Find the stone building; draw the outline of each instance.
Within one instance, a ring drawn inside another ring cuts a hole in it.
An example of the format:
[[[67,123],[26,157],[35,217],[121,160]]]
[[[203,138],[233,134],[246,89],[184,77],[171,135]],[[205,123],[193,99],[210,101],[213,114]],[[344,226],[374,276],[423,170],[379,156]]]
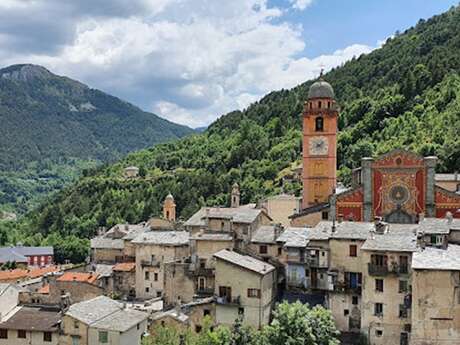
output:
[[[273,225],[263,225],[258,228],[254,233],[251,239],[251,242],[248,248],[248,252],[257,256],[265,260],[274,259],[280,260],[282,253],[282,245],[277,240],[281,234],[283,229],[281,225],[277,224]]]
[[[136,262],[127,262],[125,263],[119,263],[114,266],[113,269],[114,291],[118,294],[123,298],[134,298],[136,291]]]
[[[272,219],[274,223],[280,223],[283,227],[288,227],[291,223],[289,216],[295,214],[301,210],[301,198],[293,195],[283,194],[268,197],[260,202],[260,207],[265,210]]]
[[[38,345],[60,345],[59,338],[60,323],[62,316],[60,309],[55,309],[47,307],[30,307],[22,306],[14,310],[8,318],[0,323],[0,345],[27,345],[31,344]]]
[[[170,194],[168,194],[165,199],[163,205],[163,215],[164,219],[170,222],[174,222],[176,219],[176,205],[174,199],[174,197]]]
[[[435,247],[427,247],[418,251],[413,254],[412,265],[412,316],[410,345],[440,344],[452,345],[460,343],[460,246],[453,244],[448,244],[447,248]]]
[[[96,298],[82,302],[74,304],[66,311],[63,317],[61,326],[62,334],[59,345],[97,345],[101,344],[124,345],[141,345],[141,339],[147,328],[147,322],[148,314],[140,311],[130,309],[126,309],[124,305],[105,296],[101,296]]]
[[[263,261],[258,260],[250,256],[239,254],[233,251],[226,250],[222,250],[214,254],[216,261],[215,285],[216,303],[216,321],[218,324],[231,325],[239,317],[243,317],[243,322],[254,327],[259,328],[269,322],[270,315],[276,294],[276,272],[275,267]]]
[[[142,233],[135,238],[132,242],[135,246],[136,278],[136,297],[142,299],[147,299],[157,297],[163,296],[164,280],[164,264],[168,262],[172,262],[184,259],[190,255],[189,242],[189,233],[184,231],[151,231]]]

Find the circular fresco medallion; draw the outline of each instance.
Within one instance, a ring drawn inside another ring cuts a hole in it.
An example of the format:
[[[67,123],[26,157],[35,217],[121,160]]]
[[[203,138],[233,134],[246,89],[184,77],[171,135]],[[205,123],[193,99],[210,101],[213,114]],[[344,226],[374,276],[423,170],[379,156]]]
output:
[[[403,186],[398,185],[391,188],[389,195],[391,200],[395,203],[400,205],[405,203],[408,200],[409,196],[409,192],[407,188]]]

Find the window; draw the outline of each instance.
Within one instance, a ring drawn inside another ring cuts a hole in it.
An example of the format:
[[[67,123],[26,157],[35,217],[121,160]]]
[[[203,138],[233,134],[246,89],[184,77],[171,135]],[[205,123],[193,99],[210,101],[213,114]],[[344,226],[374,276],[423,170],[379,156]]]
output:
[[[315,131],[323,131],[324,129],[324,121],[323,117],[317,117],[315,120]]]
[[[278,256],[282,255],[282,248],[280,247],[278,247]]]
[[[251,298],[260,298],[261,293],[260,289],[256,289],[250,288],[247,291],[247,296]]]
[[[80,345],[80,340],[79,336],[72,336],[72,345]]]
[[[17,338],[25,339],[26,337],[26,331],[24,330],[18,330],[17,333]]]
[[[202,329],[202,326],[200,325],[195,325],[195,331],[196,333],[200,333]]]
[[[204,318],[206,316],[210,316],[211,315],[211,311],[209,309],[205,309],[204,308],[203,313]]]
[[[357,305],[358,303],[358,296],[352,296],[352,303],[353,305]]]
[[[100,344],[101,343],[104,343],[102,344],[108,343],[108,332],[106,331],[99,331],[99,336],[98,336]]]
[[[406,256],[400,256],[399,259],[399,272],[402,273],[408,273],[408,257]]]
[[[377,316],[383,316],[383,304],[381,303],[375,303],[374,306],[374,315]]]
[[[407,309],[404,304],[400,304],[399,307],[399,318],[407,318]]]
[[[149,280],[150,278],[150,274],[149,273],[151,272],[147,271],[146,271],[144,276],[145,278],[145,280]]]
[[[328,220],[329,216],[328,211],[323,211],[322,214],[322,220]]]
[[[265,245],[260,245],[259,248],[259,253],[262,254],[267,254],[267,246]]]
[[[238,315],[242,315],[240,316],[244,315],[244,307],[239,307],[238,310]]]
[[[149,287],[146,287],[145,290],[146,293],[149,293]]]
[[[43,335],[43,341],[46,342],[52,342],[52,333],[50,332],[44,332]]]
[[[344,309],[344,316],[348,316],[349,314],[349,310],[348,309]]]
[[[349,256],[352,257],[356,257],[357,255],[357,245],[350,245],[349,248]]]
[[[8,330],[6,329],[0,329],[0,339],[8,339]]]
[[[313,107],[313,103],[311,101],[309,104],[310,109],[314,108]]]
[[[353,272],[345,272],[345,284],[347,288],[355,289],[359,289],[362,285],[362,275],[361,273]]]
[[[399,280],[399,293],[404,293],[408,291],[408,281],[403,280]]]
[[[377,330],[376,329],[375,334],[377,337],[382,337],[383,335],[383,330]]]
[[[154,273],[154,281],[158,281],[158,273]]]
[[[442,245],[443,241],[443,236],[441,235],[431,235],[431,244],[434,245]]]
[[[206,285],[206,278],[204,277],[199,277],[198,280],[198,286],[199,290],[204,290]]]
[[[384,280],[382,279],[375,279],[375,291],[379,292],[383,292],[384,290]]]
[[[137,330],[141,329],[140,328],[140,324],[138,322],[137,326]]]
[[[231,300],[231,287],[225,286],[219,286],[219,297],[224,298],[226,301],[230,302]]]
[[[156,297],[161,297],[162,296],[162,292],[161,291],[157,291],[156,295],[158,296]],[[180,295],[179,298],[180,300]]]
[[[400,333],[400,345],[408,345],[409,343],[409,339],[408,334],[407,332],[404,332]]]
[[[249,227],[248,226],[244,226],[243,229],[243,234],[246,235],[249,233]]]
[[[318,108],[321,108],[322,104],[322,103],[320,100],[318,103]]]
[[[74,329],[79,329],[79,322],[78,321],[74,321]]]
[[[327,103],[327,106],[330,110],[331,106],[331,102],[329,100]]]
[[[385,255],[380,255],[374,254],[376,255],[371,255],[371,263],[376,266],[387,266],[387,256]]]
[[[221,230],[224,230],[225,226],[225,223],[223,222],[221,222]]]

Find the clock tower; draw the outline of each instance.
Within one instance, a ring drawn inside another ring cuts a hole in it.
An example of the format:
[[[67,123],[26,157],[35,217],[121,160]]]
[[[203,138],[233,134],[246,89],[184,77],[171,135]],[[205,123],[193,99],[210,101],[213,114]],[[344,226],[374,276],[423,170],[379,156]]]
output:
[[[303,166],[302,178],[303,182],[303,191],[302,208],[306,208],[321,203],[328,202],[329,196],[333,193],[336,186],[336,170],[338,115],[338,106],[335,101],[335,96],[332,86],[324,80],[321,73],[319,80],[312,84],[308,93],[308,100],[304,103],[303,120],[303,152],[302,154]]]

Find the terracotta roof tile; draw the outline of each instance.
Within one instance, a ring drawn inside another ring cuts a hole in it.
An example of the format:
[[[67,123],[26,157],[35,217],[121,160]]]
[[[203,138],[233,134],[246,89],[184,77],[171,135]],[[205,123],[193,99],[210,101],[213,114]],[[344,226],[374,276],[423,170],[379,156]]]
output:
[[[22,280],[27,279],[31,279],[40,277],[48,273],[55,272],[59,272],[60,268],[56,266],[48,266],[50,267],[32,269],[32,270],[21,269],[17,269],[5,271],[0,271],[0,281]]]
[[[97,280],[98,276],[98,275],[93,273],[75,272],[67,272],[57,279],[57,281],[64,282],[76,281],[81,282],[93,283]]]
[[[116,264],[113,268],[113,271],[120,271],[127,272],[134,271],[136,266],[135,262],[128,262],[124,263],[120,263]]]

